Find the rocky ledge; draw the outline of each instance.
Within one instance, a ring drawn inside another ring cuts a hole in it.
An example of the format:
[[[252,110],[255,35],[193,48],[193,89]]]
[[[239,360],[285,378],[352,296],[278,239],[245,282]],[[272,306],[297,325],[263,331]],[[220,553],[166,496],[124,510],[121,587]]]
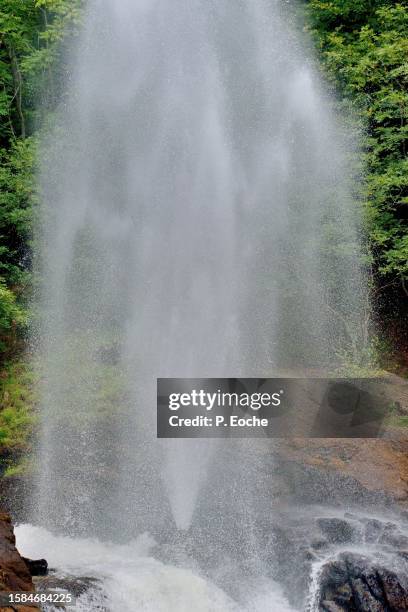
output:
[[[405,612],[408,608],[407,575],[400,569],[397,573],[365,556],[348,552],[343,552],[336,559],[329,561],[323,566],[320,576],[320,583],[318,609],[321,612],[369,611],[374,612]]]
[[[0,513],[0,591],[19,591],[32,592],[34,589],[32,578],[29,567],[25,560],[21,557],[15,545],[15,538],[10,516],[5,513]],[[31,612],[40,609],[36,606],[0,607],[0,612],[12,612],[18,609],[18,612]]]

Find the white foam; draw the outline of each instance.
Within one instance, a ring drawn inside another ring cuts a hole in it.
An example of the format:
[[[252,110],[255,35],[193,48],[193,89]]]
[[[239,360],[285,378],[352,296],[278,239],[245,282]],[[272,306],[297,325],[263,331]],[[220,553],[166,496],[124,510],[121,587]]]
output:
[[[239,603],[235,602],[217,586],[190,569],[165,564],[152,557],[151,552],[155,542],[149,535],[145,534],[125,545],[118,545],[99,541],[95,539],[84,539],[53,535],[44,528],[23,524],[16,528],[17,545],[23,555],[32,558],[45,557],[50,565],[60,576],[69,575],[94,577],[100,580],[100,589],[92,588],[77,600],[76,611],[95,612],[102,609],[103,604],[111,612],[240,612],[249,611],[254,612],[289,611],[290,609],[275,584],[270,581],[251,585],[250,590],[244,589],[244,600]]]

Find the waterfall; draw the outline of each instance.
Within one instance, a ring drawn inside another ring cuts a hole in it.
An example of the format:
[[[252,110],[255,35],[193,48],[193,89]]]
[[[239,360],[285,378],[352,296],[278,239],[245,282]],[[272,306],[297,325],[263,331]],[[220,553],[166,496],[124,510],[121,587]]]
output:
[[[345,355],[355,360],[366,296],[361,254],[359,213],[350,193],[347,154],[354,144],[345,141],[332,109],[332,103],[319,80],[308,45],[299,32],[288,4],[279,0],[89,0],[79,40],[67,54],[66,93],[44,147],[41,177],[43,204],[38,231],[38,268],[43,281],[38,300],[42,315],[38,350],[42,362],[41,431],[38,453],[39,475],[33,514],[35,522],[65,537],[97,537],[122,543],[147,531],[160,541],[170,541],[181,530],[205,539],[212,532],[230,537],[234,532],[243,557],[260,564],[255,520],[260,493],[259,468],[267,441],[156,440],[156,377],[272,376],[281,369],[331,368]]]

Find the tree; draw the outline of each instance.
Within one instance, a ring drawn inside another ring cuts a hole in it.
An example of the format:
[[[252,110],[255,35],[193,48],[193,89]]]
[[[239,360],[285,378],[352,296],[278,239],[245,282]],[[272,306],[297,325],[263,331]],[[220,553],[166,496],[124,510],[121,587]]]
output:
[[[355,114],[362,124],[365,134],[363,155],[365,174],[363,197],[366,209],[374,272],[378,287],[388,287],[398,284],[404,289],[408,272],[408,235],[407,231],[408,193],[407,125],[408,107],[408,6],[406,2],[393,2],[385,0],[310,0],[307,6],[311,27],[327,77],[337,95],[352,106]]]
[[[0,354],[5,352],[8,337],[14,346],[10,333],[12,328],[16,334],[27,320],[23,306],[30,289],[31,236],[33,209],[37,201],[35,172],[36,132],[40,127],[45,114],[52,112],[61,94],[62,86],[57,74],[62,70],[60,49],[65,37],[76,30],[81,16],[81,0],[2,0],[0,8]]]

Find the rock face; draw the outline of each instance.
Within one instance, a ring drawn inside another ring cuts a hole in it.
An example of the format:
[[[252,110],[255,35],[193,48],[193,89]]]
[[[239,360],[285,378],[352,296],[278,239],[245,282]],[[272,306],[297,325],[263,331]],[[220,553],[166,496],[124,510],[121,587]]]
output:
[[[348,521],[338,518],[318,518],[317,523],[320,529],[326,538],[328,542],[336,544],[347,544],[354,541],[355,534],[355,530]]]
[[[323,566],[320,578],[319,600],[318,611],[323,612],[344,612],[348,611],[363,612],[403,612],[408,610],[408,601],[407,576],[395,573],[391,570],[373,563],[369,558],[354,553],[346,552],[340,554],[336,560],[330,561]]]
[[[15,538],[10,516],[4,513],[0,513],[0,591],[34,591],[34,588],[30,572],[27,565],[22,559],[15,546]],[[38,606],[18,606],[18,612],[32,612],[39,609]],[[0,612],[13,611],[16,608],[10,607],[0,607]]]
[[[360,500],[364,506],[370,497],[373,502],[377,498],[375,503],[386,504],[393,506],[397,503],[401,510],[408,510],[408,437],[405,431],[389,431],[389,438],[373,439],[292,439],[280,443],[279,454],[287,462],[292,462],[294,480],[293,485],[299,495],[299,485],[306,503],[319,503],[324,500],[335,505],[340,504],[347,490],[354,486],[355,492],[351,493],[350,500],[355,494],[361,499],[355,499],[358,504]],[[325,487],[332,477],[333,485],[328,491]],[[318,483],[324,483],[321,488]]]

